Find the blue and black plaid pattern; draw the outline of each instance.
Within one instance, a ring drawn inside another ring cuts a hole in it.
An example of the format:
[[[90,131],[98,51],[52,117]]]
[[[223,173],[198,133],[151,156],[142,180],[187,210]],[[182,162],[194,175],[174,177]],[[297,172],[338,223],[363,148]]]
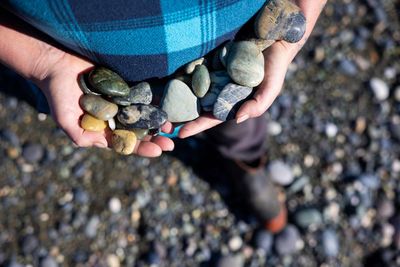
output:
[[[262,6],[265,0],[111,0],[3,0],[0,4],[6,7],[37,28],[46,33],[65,46],[99,64],[107,66],[123,76],[127,81],[137,81],[155,77],[163,77],[173,73],[176,69],[188,62],[203,56],[228,39],[232,39],[242,25],[246,23]]]

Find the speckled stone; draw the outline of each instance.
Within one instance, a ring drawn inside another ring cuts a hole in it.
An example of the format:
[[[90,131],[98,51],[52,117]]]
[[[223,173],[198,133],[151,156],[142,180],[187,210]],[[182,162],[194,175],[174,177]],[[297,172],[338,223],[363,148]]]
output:
[[[133,131],[123,130],[114,130],[112,136],[112,141],[113,149],[118,153],[125,155],[129,155],[133,153],[137,140],[136,136]]]
[[[234,42],[228,42],[220,49],[219,53],[219,57],[220,61],[225,68],[227,65],[227,59],[228,53],[233,43]]]
[[[228,83],[223,89],[219,95],[213,109],[213,115],[218,119],[224,121],[234,118],[236,113],[240,106],[243,102],[252,92],[252,88],[242,86],[231,83]]]
[[[101,95],[97,93],[90,90],[89,85],[88,87],[89,83],[87,80],[87,74],[83,73],[82,73],[78,75],[78,84],[83,93],[88,94],[99,95]]]
[[[286,0],[272,0],[267,2],[258,15],[255,22],[255,32],[257,37],[261,39],[272,40],[284,40],[288,42],[293,43],[300,41],[304,34],[306,29],[306,19],[299,7],[290,1]]]
[[[204,60],[205,60],[204,58],[200,58],[200,59],[195,60],[191,62],[186,65],[185,66],[185,73],[188,74],[192,74],[195,69],[196,66],[199,65],[203,64]]]
[[[98,119],[105,121],[112,119],[117,113],[118,111],[118,106],[104,99],[100,96],[92,95],[82,95],[79,101],[81,108],[90,114]]]
[[[258,46],[251,42],[247,41],[241,41],[233,44],[230,49],[227,60],[227,71],[230,76],[235,83],[245,86],[250,87],[254,87],[259,85],[263,81],[264,77],[264,57]]]
[[[210,75],[208,70],[206,66],[202,65],[197,65],[193,73],[192,80],[192,87],[193,91],[197,97],[201,98],[205,96],[205,95],[208,91],[209,90],[211,81],[210,80]]]
[[[124,106],[128,106],[132,104],[143,104],[147,105],[151,103],[152,101],[152,93],[150,84],[146,82],[142,82],[132,87],[131,88],[129,93],[128,96],[124,97],[115,97],[111,100],[116,104]]]
[[[107,128],[107,122],[96,118],[89,114],[85,114],[82,118],[80,124],[82,128],[88,131],[99,132],[100,132]]]
[[[92,70],[89,74],[88,80],[90,84],[94,89],[98,93],[109,96],[128,96],[130,89],[126,83],[119,75],[112,71],[103,67],[99,67]]]
[[[126,127],[132,129],[137,129],[135,128],[144,129],[155,129],[159,128],[166,123],[167,119],[167,114],[162,110],[154,106],[150,105],[145,105],[137,104],[139,105],[134,105],[122,108],[119,112],[117,116],[118,121]]]
[[[174,79],[169,82],[166,86],[165,93],[162,100],[161,107],[168,115],[168,120],[171,122],[183,122],[193,120],[199,117],[200,105],[198,100],[191,90],[186,84],[181,81]]]

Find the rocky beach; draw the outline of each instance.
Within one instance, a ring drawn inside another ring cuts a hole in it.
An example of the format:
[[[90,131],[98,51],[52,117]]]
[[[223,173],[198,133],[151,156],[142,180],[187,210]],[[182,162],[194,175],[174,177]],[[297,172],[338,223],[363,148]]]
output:
[[[367,0],[363,1],[333,0],[328,2],[312,35],[303,49],[290,66],[282,93],[264,116],[268,123],[268,161],[265,167],[271,178],[280,188],[282,198],[286,199],[289,213],[289,224],[281,233],[273,234],[260,228],[255,219],[242,209],[240,195],[232,193],[229,181],[218,181],[218,166],[206,165],[204,160],[211,156],[203,149],[201,136],[177,142],[177,151],[154,159],[118,155],[111,150],[75,147],[49,116],[38,112],[24,101],[6,93],[0,94],[0,265],[9,267],[36,266],[42,267],[73,266],[117,267],[122,266],[208,266],[225,267],[302,266],[400,266],[400,2],[395,0]],[[0,68],[0,91],[26,86],[25,82],[5,68]],[[207,98],[203,97],[201,105],[207,108]],[[199,96],[204,91],[196,85]]]

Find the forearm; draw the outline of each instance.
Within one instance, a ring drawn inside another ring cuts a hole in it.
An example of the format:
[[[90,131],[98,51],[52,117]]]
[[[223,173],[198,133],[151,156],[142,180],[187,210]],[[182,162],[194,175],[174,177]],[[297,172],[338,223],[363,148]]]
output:
[[[55,64],[63,57],[65,53],[59,49],[40,39],[40,34],[32,27],[6,11],[0,8],[0,63],[3,64],[12,69],[27,79],[38,82],[46,78],[49,67],[43,67],[46,66],[51,66]]]

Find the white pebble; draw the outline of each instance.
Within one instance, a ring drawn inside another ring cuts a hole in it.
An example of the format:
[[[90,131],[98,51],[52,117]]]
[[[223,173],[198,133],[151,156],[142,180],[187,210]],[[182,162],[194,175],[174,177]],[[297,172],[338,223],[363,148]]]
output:
[[[378,101],[383,101],[387,99],[390,91],[388,85],[382,80],[378,78],[372,78],[370,81],[370,86],[375,96]]]
[[[109,204],[109,208],[111,212],[115,213],[119,213],[121,210],[121,202],[118,198],[114,197],[110,199]]]
[[[113,118],[109,120],[108,121],[108,125],[109,127],[113,132],[116,128],[116,124],[114,119]]]
[[[229,240],[229,241],[228,245],[231,251],[235,251],[239,250],[242,246],[243,245],[243,241],[240,236],[235,236],[233,237]]]
[[[110,267],[120,267],[120,261],[118,257],[119,256],[117,256],[113,254],[109,254],[107,257],[107,265]]]
[[[282,127],[279,122],[274,121],[270,121],[268,124],[267,128],[268,134],[272,136],[276,136],[280,134],[282,131]]]
[[[338,131],[338,127],[334,124],[332,123],[328,123],[325,128],[325,132],[326,134],[329,138],[333,138],[337,135]]]
[[[393,67],[389,67],[385,69],[384,72],[384,76],[388,79],[394,79],[396,77],[397,73],[395,68]]]
[[[268,173],[271,179],[276,183],[282,185],[288,185],[292,183],[294,178],[294,176],[291,167],[283,162],[279,160],[275,160],[270,163],[268,167]]]

